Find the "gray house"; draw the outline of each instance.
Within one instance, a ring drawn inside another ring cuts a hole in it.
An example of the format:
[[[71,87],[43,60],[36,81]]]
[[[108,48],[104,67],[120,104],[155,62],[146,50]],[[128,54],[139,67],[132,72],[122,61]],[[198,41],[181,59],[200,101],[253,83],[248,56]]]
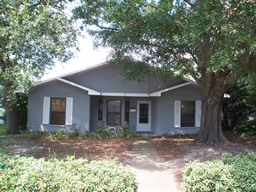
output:
[[[195,133],[199,131],[201,114],[201,97],[199,87],[192,81],[175,77],[162,83],[157,76],[152,74],[144,74],[144,82],[140,83],[136,81],[124,81],[122,75],[122,67],[112,65],[107,63],[103,63],[98,65],[76,72],[61,76],[53,79],[40,82],[35,85],[33,90],[29,93],[28,106],[28,129],[35,131],[56,131],[63,129],[69,132],[74,124],[81,133],[88,131],[96,131],[98,121],[104,122],[103,127],[113,127],[118,130],[122,122],[128,122],[128,128],[141,133],[151,133],[159,135],[164,133],[175,134]]]

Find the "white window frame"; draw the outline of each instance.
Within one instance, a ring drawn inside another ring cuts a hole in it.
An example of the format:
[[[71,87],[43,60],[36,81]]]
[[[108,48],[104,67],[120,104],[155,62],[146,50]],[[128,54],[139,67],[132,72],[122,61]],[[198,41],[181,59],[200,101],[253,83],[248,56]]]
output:
[[[181,100],[175,100],[174,103],[174,127],[177,128],[187,128],[185,127],[181,127]],[[195,126],[193,127],[200,127],[201,117],[201,101],[197,100],[193,102],[195,102]],[[189,128],[191,128],[190,126]]]
[[[65,125],[72,125],[73,123],[73,98],[71,97],[66,97],[66,103],[65,120]],[[43,102],[43,111],[42,124],[50,124],[50,115],[51,97],[44,97]],[[57,97],[52,97],[55,98],[59,98]]]

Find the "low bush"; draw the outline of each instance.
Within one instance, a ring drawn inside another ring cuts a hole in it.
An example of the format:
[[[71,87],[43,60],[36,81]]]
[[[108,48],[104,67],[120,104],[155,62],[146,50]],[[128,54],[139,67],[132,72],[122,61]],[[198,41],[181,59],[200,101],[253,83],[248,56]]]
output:
[[[120,128],[120,130],[118,134],[119,137],[123,137],[128,138],[136,137],[137,135],[138,134],[134,131],[133,130]]]
[[[47,133],[45,132],[34,132],[24,131],[22,134],[23,137],[30,139],[36,139],[34,140],[39,139],[47,135]]]
[[[256,120],[251,120],[253,121],[249,121],[246,123],[241,124],[235,127],[233,131],[240,132],[244,135],[250,137],[254,135],[256,135]]]
[[[82,159],[74,160],[70,158],[66,161],[54,159],[47,160],[43,159],[36,159],[32,157],[25,157],[15,156],[1,155],[0,160],[0,191],[89,191],[137,191],[137,185],[134,174],[129,169],[124,167],[116,161],[91,161],[89,164],[87,160]]]
[[[0,124],[0,135],[4,135],[6,130],[6,124]]]
[[[197,160],[191,163],[186,164],[185,169],[183,176],[184,182],[183,184],[187,191],[202,191],[206,192],[211,191],[256,191],[256,155],[252,153],[245,154],[241,153],[235,156],[227,153],[223,154],[221,159],[211,161],[207,161],[202,163]]]
[[[109,138],[114,136],[114,131],[112,130],[107,129],[109,128],[98,128],[95,133],[96,137],[101,138]]]

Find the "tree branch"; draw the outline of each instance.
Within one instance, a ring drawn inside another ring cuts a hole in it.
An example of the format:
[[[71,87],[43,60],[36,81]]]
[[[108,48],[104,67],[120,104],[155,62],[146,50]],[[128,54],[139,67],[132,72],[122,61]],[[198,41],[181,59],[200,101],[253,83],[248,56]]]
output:
[[[163,13],[169,14],[165,11],[166,10],[161,9],[157,6],[151,3],[147,3],[148,6],[153,8]]]
[[[200,79],[197,77],[195,73],[183,59],[179,57],[181,56],[177,55],[175,56],[176,58],[177,59],[182,62],[183,66],[187,69],[191,76],[192,76],[199,86],[201,85]]]
[[[189,0],[185,0],[183,1],[189,5],[189,6],[193,7],[193,5]]]
[[[98,24],[95,25],[101,29],[112,30],[119,31],[119,29],[117,28],[107,27],[101,26]]]

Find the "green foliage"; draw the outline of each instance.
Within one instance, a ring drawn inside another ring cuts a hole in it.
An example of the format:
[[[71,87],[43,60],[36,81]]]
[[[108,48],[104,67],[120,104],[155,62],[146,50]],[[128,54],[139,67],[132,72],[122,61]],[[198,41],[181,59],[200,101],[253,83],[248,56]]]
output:
[[[43,132],[32,132],[26,131],[20,136],[24,136],[23,137],[36,140],[41,138],[47,135],[47,133]]]
[[[168,137],[168,133],[164,133],[160,136],[164,138]]]
[[[110,130],[106,128],[98,128],[95,133],[96,137],[101,138],[109,138],[114,136],[114,131],[112,130]]]
[[[96,191],[137,191],[137,185],[134,174],[129,169],[124,167],[116,161],[91,161],[89,164],[88,161],[83,159],[73,160],[72,156],[66,161],[51,159],[47,161],[44,159],[36,159],[32,157],[25,157],[15,156],[1,155],[0,160],[1,164],[0,165],[0,190],[3,191],[89,191],[87,192]]]
[[[210,161],[203,162],[195,161],[191,163],[186,164],[185,171],[183,176],[184,180],[184,185],[187,191],[241,191],[256,191],[256,156],[254,153],[250,153],[246,154],[241,153],[233,157],[231,154],[223,154],[221,159]]]
[[[18,94],[16,98],[18,99],[15,102],[18,117],[19,129],[22,130],[27,130],[27,118],[28,102],[28,98],[27,94]]]
[[[239,132],[243,133],[241,134],[249,137],[250,137],[254,135],[256,135],[256,120],[252,120],[247,122],[246,122],[243,124],[241,124],[235,127],[234,130],[234,131]]]
[[[120,128],[120,132],[118,134],[119,137],[130,138],[136,137],[137,135],[138,134],[134,131],[133,130]]]
[[[61,136],[65,135],[66,133],[65,129],[60,129],[56,134],[56,135]]]
[[[0,135],[1,135],[5,134],[6,124],[0,124]]]
[[[255,97],[256,93],[256,73],[253,73],[249,78],[249,86],[248,90],[249,94],[248,103],[252,105],[254,108],[254,114],[253,114],[256,118],[256,95]]]
[[[77,36],[77,32],[70,17],[66,14],[67,4],[67,0],[59,1],[52,0],[46,1],[41,1],[33,0],[29,1],[25,0],[19,0],[15,1],[11,0],[0,0],[1,19],[0,22],[1,27],[0,34],[0,88],[0,95],[3,100],[1,101],[6,111],[15,111],[15,108],[19,108],[18,95],[15,91],[19,88],[24,88],[24,93],[26,94],[31,90],[33,83],[41,77],[45,71],[55,65],[57,60],[64,62],[71,58],[73,55],[72,47],[77,47],[76,36]],[[17,133],[17,127],[7,127],[7,132],[13,133]],[[24,117],[23,119],[23,127],[25,126]],[[23,110],[19,112],[25,113]],[[13,119],[8,120],[12,121]]]
[[[222,104],[223,118],[224,116],[225,122],[225,128],[229,129],[233,129],[238,126],[242,124],[246,124],[250,117],[252,117],[254,110],[253,108],[248,101],[249,94],[248,89],[249,85],[245,81],[241,80],[238,82],[229,89],[226,93],[230,95],[230,98],[224,98]]]
[[[73,124],[71,130],[72,132],[67,134],[67,135],[69,139],[73,139],[77,137],[78,137],[79,133],[79,128],[78,130],[75,124]]]
[[[86,27],[90,33],[95,37],[95,46],[113,47],[114,51],[112,56],[120,62],[126,56],[140,58],[144,64],[149,64],[157,66],[161,65],[161,68],[170,75],[175,73],[183,76],[189,74],[196,80],[199,80],[204,68],[208,73],[219,71],[228,74],[234,74],[227,77],[227,79],[235,74],[242,73],[246,70],[254,67],[255,51],[255,32],[254,27],[255,4],[252,2],[207,0],[203,1],[153,1],[135,0],[125,1],[111,0],[107,2],[103,0],[94,1],[84,0],[81,5],[75,8],[73,12],[75,18],[83,19],[83,23],[82,27]],[[133,80],[136,76],[127,69],[127,75]],[[138,65],[138,71],[144,71]],[[230,71],[225,71],[226,67]],[[137,80],[141,80],[140,75]],[[186,2],[190,2],[189,6]]]

